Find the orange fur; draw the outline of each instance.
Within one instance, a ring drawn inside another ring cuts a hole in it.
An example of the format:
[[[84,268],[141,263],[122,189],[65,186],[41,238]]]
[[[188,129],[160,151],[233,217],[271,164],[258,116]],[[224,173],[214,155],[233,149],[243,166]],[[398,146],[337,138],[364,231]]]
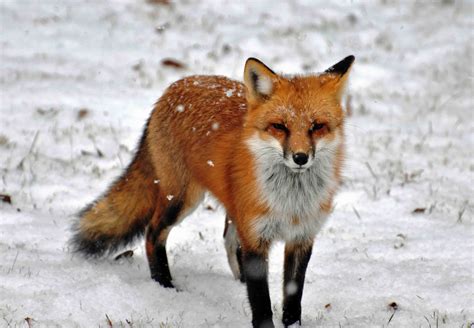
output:
[[[288,150],[308,152],[311,142],[317,143],[319,139],[333,139],[336,132],[342,133],[344,115],[340,105],[340,96],[345,80],[331,74],[286,77],[265,71],[272,78],[273,88],[271,97],[262,97],[252,94],[244,84],[221,76],[190,76],[172,84],[156,104],[149,120],[142,151],[129,168],[128,173],[113,185],[108,194],[83,214],[78,228],[90,236],[98,234],[120,235],[125,233],[135,219],[147,216],[159,219],[159,214],[153,215],[169,202],[168,197],[181,197],[186,199],[185,208],[193,207],[204,191],[208,190],[223,204],[230,216],[234,218],[243,244],[249,248],[257,247],[259,237],[251,234],[252,220],[265,214],[269,209],[260,196],[255,174],[255,159],[244,142],[256,131],[262,139],[274,138],[283,143],[282,133],[268,126],[269,122],[285,123],[290,131],[301,131],[290,136]],[[309,137],[303,133],[309,129],[314,118],[328,126]],[[343,156],[343,148],[341,144],[334,167],[335,177],[339,180]],[[331,196],[321,208],[326,212],[331,206]]]
[[[307,76],[288,79],[279,76],[276,89],[271,99],[264,101],[250,99],[248,106],[245,98],[246,92],[243,84],[223,77],[192,76],[174,83],[157,103],[150,119],[148,141],[162,189],[168,194],[177,195],[193,183],[198,185],[211,192],[223,205],[236,222],[242,242],[249,248],[257,247],[258,236],[248,236],[251,230],[252,220],[266,213],[268,209],[262,201],[256,183],[254,158],[243,142],[257,129],[263,138],[281,138],[276,131],[264,131],[273,118],[283,118],[293,130],[307,131],[315,115],[332,130],[313,135],[313,139],[324,138],[334,138],[334,131],[342,128],[344,116],[339,101],[338,90],[329,76]],[[307,150],[310,139],[296,134],[290,141],[290,148],[297,150]],[[343,156],[342,145],[334,168],[335,174],[339,179]],[[285,109],[291,106],[297,114],[296,118],[291,116]],[[229,98],[225,95],[228,90],[234,90]],[[184,105],[184,111],[180,112],[177,108]],[[300,126],[302,121],[306,121],[306,126]]]

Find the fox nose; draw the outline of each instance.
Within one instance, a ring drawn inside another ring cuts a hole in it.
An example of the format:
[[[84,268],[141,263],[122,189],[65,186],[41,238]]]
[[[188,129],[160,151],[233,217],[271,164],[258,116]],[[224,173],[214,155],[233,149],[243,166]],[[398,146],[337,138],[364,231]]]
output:
[[[298,153],[293,154],[293,160],[295,163],[299,165],[303,165],[307,163],[308,161],[308,156],[307,154],[302,152],[298,152]]]

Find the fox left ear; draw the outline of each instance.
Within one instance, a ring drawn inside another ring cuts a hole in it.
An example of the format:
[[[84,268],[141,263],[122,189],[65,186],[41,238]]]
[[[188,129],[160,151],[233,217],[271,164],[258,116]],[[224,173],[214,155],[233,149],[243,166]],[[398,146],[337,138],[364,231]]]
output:
[[[247,88],[248,92],[247,96],[248,100],[254,100],[261,101],[269,98],[273,94],[274,88],[274,83],[277,81],[278,75],[256,58],[249,58],[246,62],[244,70],[244,83]]]
[[[328,78],[323,80],[326,85],[331,88],[335,90],[337,96],[340,97],[343,92],[349,74],[348,74],[350,70],[355,59],[354,55],[350,55],[345,58],[331,67],[324,71],[323,76]]]

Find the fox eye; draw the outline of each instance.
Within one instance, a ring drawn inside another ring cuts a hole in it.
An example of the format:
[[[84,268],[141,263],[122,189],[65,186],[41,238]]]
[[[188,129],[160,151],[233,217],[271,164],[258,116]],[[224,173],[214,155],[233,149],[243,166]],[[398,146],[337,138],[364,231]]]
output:
[[[288,131],[288,130],[284,124],[276,123],[271,124],[272,127],[278,130],[285,131],[285,132]]]
[[[320,130],[324,128],[325,126],[325,124],[323,123],[315,123],[317,122],[313,123],[309,131],[312,132]]]

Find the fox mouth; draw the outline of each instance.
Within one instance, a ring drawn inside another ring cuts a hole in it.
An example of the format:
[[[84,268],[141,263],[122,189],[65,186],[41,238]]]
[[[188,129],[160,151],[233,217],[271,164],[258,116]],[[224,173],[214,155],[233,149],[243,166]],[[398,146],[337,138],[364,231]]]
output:
[[[297,173],[299,174],[304,172],[309,168],[307,167],[289,167],[293,173]]]

